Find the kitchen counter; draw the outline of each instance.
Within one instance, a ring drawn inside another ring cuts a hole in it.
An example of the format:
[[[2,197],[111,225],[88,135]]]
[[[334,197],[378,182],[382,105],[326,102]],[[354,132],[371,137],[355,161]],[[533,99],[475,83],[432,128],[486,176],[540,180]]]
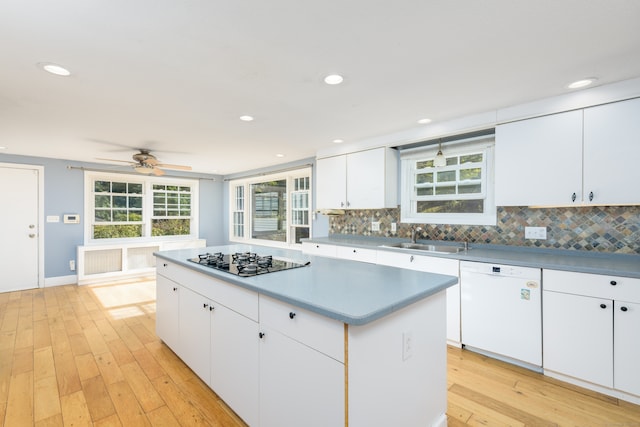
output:
[[[415,271],[378,265],[307,255],[294,250],[280,249],[255,245],[231,245],[213,247],[156,252],[156,256],[199,272],[317,313],[350,325],[363,325],[385,316],[415,302],[435,294],[457,283],[457,277]],[[309,266],[251,277],[241,277],[199,265],[187,260],[203,253],[225,252],[230,253],[247,251],[288,259],[301,263],[311,262]]]
[[[380,246],[403,242],[408,242],[408,239],[371,237],[347,235],[306,239],[305,242],[376,249],[388,251],[395,251],[461,260],[513,265],[519,266],[618,276],[640,278],[640,255],[610,254],[554,249],[543,249],[513,246],[508,246],[481,244],[469,244],[469,251],[463,251],[456,254],[446,254],[407,249],[392,248]],[[445,245],[455,245],[455,242],[433,241],[418,240],[418,243]]]

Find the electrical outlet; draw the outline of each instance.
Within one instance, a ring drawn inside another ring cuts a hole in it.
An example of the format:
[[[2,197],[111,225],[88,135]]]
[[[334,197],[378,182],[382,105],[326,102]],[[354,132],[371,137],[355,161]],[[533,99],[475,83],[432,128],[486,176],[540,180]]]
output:
[[[392,233],[396,233],[397,229],[397,224],[394,222],[392,222],[391,225],[391,231]]]
[[[371,231],[380,231],[380,222],[378,221],[372,221],[371,224]]]
[[[525,227],[525,237],[526,239],[530,239],[543,240],[547,238],[547,232],[546,227]]]
[[[76,268],[75,264],[75,260],[70,260],[69,263],[69,268],[71,271],[75,271]]]
[[[403,361],[404,361],[410,358],[413,354],[413,350],[414,344],[412,336],[412,332],[404,332],[403,335],[403,342],[402,353]]]

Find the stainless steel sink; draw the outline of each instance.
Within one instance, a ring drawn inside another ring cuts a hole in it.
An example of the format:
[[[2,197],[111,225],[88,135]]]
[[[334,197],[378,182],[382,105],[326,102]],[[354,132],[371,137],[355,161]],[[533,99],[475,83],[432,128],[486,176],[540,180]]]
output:
[[[387,245],[382,245],[382,247],[402,249],[407,249],[424,251],[428,252],[441,253],[454,254],[465,250],[464,246],[435,245],[421,244],[417,243],[405,242],[395,244]]]

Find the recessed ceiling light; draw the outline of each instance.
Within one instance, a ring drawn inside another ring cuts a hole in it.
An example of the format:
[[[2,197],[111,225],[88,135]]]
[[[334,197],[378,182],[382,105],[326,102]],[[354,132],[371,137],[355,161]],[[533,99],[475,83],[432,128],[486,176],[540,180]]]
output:
[[[283,154],[275,154],[277,155],[275,156],[281,158],[286,156]]]
[[[342,143],[345,141],[341,139],[335,139],[331,142],[338,144]]]
[[[343,76],[337,74],[333,74],[325,77],[324,80],[325,83],[330,85],[334,85],[341,84],[344,80]]]
[[[417,123],[422,124],[427,124],[432,122],[432,120],[428,118],[425,118],[418,120]]]
[[[240,120],[248,122],[254,120],[254,117],[247,115],[242,115],[244,116],[240,116]]]
[[[59,65],[52,63],[39,63],[38,65],[46,71],[52,74],[54,74],[60,76],[68,76],[72,73],[69,70]]]
[[[583,79],[570,83],[567,87],[570,89],[576,89],[585,87],[590,85],[594,83],[597,79],[595,78],[585,78],[587,79]]]

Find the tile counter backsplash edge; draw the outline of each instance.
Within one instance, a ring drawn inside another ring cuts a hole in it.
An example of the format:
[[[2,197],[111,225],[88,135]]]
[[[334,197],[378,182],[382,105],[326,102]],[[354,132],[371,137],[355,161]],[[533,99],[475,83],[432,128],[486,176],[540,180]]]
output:
[[[340,235],[345,234],[378,237],[409,237],[411,224],[423,227],[418,239],[449,241],[465,241],[475,243],[556,249],[562,249],[624,254],[640,254],[640,206],[607,206],[600,207],[544,208],[512,207],[497,207],[497,226],[455,225],[414,224],[400,223],[400,209],[347,210],[344,215],[330,216],[329,221],[329,235]],[[524,227],[547,227],[547,240],[529,240],[524,238]],[[371,231],[371,221],[380,222],[380,231]],[[391,232],[391,223],[396,223],[396,233]]]

